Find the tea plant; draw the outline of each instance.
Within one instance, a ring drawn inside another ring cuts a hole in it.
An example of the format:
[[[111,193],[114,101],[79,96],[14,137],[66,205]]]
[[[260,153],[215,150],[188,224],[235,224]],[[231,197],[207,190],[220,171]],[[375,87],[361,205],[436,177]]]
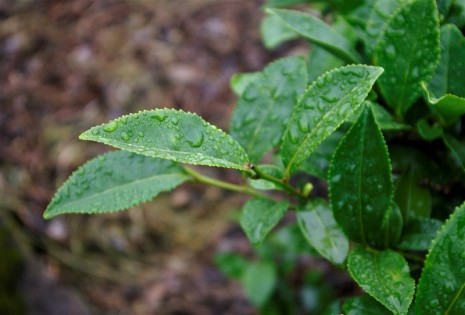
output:
[[[348,314],[465,314],[465,210],[464,197],[465,143],[462,125],[465,108],[465,41],[461,31],[465,24],[465,4],[462,0],[316,1],[311,6],[320,10],[322,19],[304,12],[277,8],[306,1],[290,0],[269,0],[262,28],[265,45],[272,48],[289,39],[304,38],[313,44],[309,55],[282,58],[268,65],[263,71],[237,75],[232,80],[232,87],[239,97],[231,122],[230,135],[194,114],[172,109],[155,109],[127,115],[81,133],[80,139],[101,142],[122,150],[104,154],[88,162],[73,173],[57,192],[44,214],[45,218],[67,213],[104,213],[122,210],[147,201],[187,181],[200,182],[251,195],[251,199],[243,206],[240,223],[253,245],[259,245],[289,210],[294,212],[300,231],[314,251],[338,267],[346,270],[367,294],[345,300],[341,309]],[[245,275],[243,279],[247,289],[247,277],[261,277],[269,282],[266,290],[251,295],[253,302],[264,309],[276,285],[276,269],[267,266]],[[237,185],[203,175],[186,164],[220,167],[235,169],[243,174],[243,184]],[[328,202],[312,195],[311,177],[320,178],[329,188]]]

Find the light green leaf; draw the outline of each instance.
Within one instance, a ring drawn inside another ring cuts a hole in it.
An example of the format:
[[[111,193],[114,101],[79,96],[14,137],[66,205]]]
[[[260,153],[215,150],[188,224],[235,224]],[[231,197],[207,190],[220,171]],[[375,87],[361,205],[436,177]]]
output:
[[[254,81],[260,76],[260,72],[250,72],[248,73],[238,73],[233,75],[230,80],[230,84],[231,88],[237,96],[241,96],[242,95],[249,84]]]
[[[408,264],[402,256],[396,252],[389,250],[379,252],[367,249],[360,248],[356,248],[349,253],[348,264],[348,270],[351,275],[362,288],[366,292],[386,307],[395,314],[406,314],[414,296],[415,283],[413,279],[410,275]]]
[[[287,122],[297,101],[307,86],[307,79],[306,70],[303,58],[299,57],[287,57],[274,62],[267,66],[256,79],[249,84],[239,100],[233,113],[231,124],[231,134],[245,149],[249,155],[252,162],[257,163],[265,153],[275,146],[279,145]]]
[[[282,190],[283,188],[279,185],[264,179],[258,179],[256,180],[250,179],[250,183],[251,187],[258,189],[265,190]],[[276,178],[282,178],[283,176],[283,169],[275,165],[270,165],[264,164],[266,165],[258,165],[260,171],[268,175],[272,176]]]
[[[266,9],[267,13],[275,15],[282,19],[291,29],[300,34],[314,44],[320,46],[342,59],[348,62],[358,62],[360,59],[357,52],[346,40],[343,36],[339,34],[323,21],[313,16],[306,13],[292,10],[280,9]]]
[[[320,76],[326,72],[342,66],[346,63],[345,62],[331,53],[324,49],[318,46],[313,46],[310,51],[308,57],[307,62],[307,66],[308,78],[309,82],[313,82]]]
[[[85,213],[90,214],[112,212],[129,208],[138,204],[146,202],[154,198],[161,192],[171,190],[189,178],[176,163],[160,159],[147,157],[124,151],[113,151],[90,160],[73,173],[69,178],[59,189],[44,213],[44,218],[48,219],[61,214],[72,213]]]
[[[287,177],[296,170],[306,158],[310,156],[320,144],[340,126],[364,100],[375,81],[382,74],[383,68],[360,65],[350,65],[325,73],[310,85],[301,99],[294,109],[287,128],[284,134],[282,152],[283,161],[286,168],[285,173]]]
[[[380,303],[366,294],[365,295],[349,299],[345,301],[342,307],[345,315],[392,315],[392,312],[390,311]]]
[[[429,218],[416,218],[407,223],[403,230],[401,242],[398,244],[398,248],[405,250],[418,251],[424,251],[429,250],[432,242],[438,231],[442,225],[441,221]]]
[[[269,299],[277,283],[277,272],[274,264],[270,262],[263,261],[261,262],[251,263],[248,267],[242,279],[242,283],[244,288],[245,293],[252,303],[257,306],[263,306]]]
[[[298,37],[298,33],[289,28],[280,18],[274,15],[270,15],[263,18],[260,26],[261,36],[264,44],[267,49],[272,49],[284,42]]]
[[[344,133],[337,130],[332,134],[325,139],[312,154],[312,155],[303,162],[299,169],[300,170],[309,174],[320,178],[326,180],[329,167],[331,159],[339,143],[343,137]]]
[[[281,219],[287,211],[289,204],[287,201],[277,202],[267,199],[256,197],[247,202],[243,208],[240,220],[240,223],[248,238],[254,245],[258,245],[264,240],[267,235]]]
[[[407,172],[402,175],[395,191],[394,199],[401,209],[403,221],[407,222],[414,218],[425,217],[429,217],[431,212],[432,202],[431,194],[429,190],[419,185],[421,178],[411,167]]]
[[[334,264],[339,265],[343,264],[347,256],[349,248],[349,244],[348,240],[334,219],[331,209],[324,200],[319,199],[312,202],[308,202],[299,206],[297,210],[297,219],[301,230],[308,241],[318,252],[322,256]]]
[[[459,29],[454,25],[449,24],[441,27],[441,56],[439,64],[430,83],[426,88],[424,83],[423,88],[426,92],[427,99],[432,106],[433,111],[444,124],[452,124],[461,116],[465,113],[465,75],[465,63],[464,59],[465,51],[465,38]]]
[[[454,137],[444,133],[443,140],[446,145],[450,150],[459,163],[463,170],[465,171],[465,143],[459,141],[455,138]]]
[[[331,161],[328,178],[331,206],[335,219],[350,239],[366,244],[375,244],[379,239],[380,230],[385,223],[386,212],[390,209],[393,187],[391,175],[391,167],[387,149],[383,136],[375,120],[372,110],[367,106],[357,121],[341,141]]]
[[[382,106],[377,103],[372,102],[368,101],[364,101],[373,109],[374,116],[379,126],[382,130],[405,130],[410,129],[410,126],[402,123],[397,122],[391,114]],[[355,122],[360,115],[363,110],[363,106],[360,106],[347,120],[347,122]]]
[[[416,315],[439,314],[449,315],[460,314],[465,314],[465,270],[464,266],[465,254],[465,203],[461,206],[456,208],[454,212],[450,218],[441,229],[434,240],[430,251],[426,259],[424,266],[418,285],[415,305]]]
[[[439,31],[439,21],[435,0],[415,0],[403,5],[389,20],[379,40],[374,52],[374,64],[385,68],[385,73],[378,82],[381,91],[388,105],[393,108],[397,116],[401,117],[419,96],[421,91],[420,82],[424,81],[429,82],[434,72],[440,56]]]
[[[223,167],[236,169],[244,171],[249,171],[245,166],[249,161],[244,149],[231,137],[216,127],[211,125],[195,114],[185,112],[172,109],[155,109],[157,110],[144,111],[119,118],[102,125],[94,127],[80,135],[80,139],[91,140],[107,144],[120,149],[148,156],[161,158],[189,164]]]

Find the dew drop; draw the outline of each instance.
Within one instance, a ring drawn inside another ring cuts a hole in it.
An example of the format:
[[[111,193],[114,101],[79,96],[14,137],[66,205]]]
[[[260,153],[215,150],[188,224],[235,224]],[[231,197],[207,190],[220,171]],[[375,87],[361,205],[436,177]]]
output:
[[[174,125],[178,125],[179,121],[179,119],[174,117],[171,119],[171,121]]]
[[[396,51],[394,45],[390,45],[386,47],[385,51],[388,58],[394,58],[396,55]]]
[[[322,99],[327,102],[330,103],[334,103],[339,99],[336,96],[332,97],[327,96],[323,95],[322,94],[321,99]]]
[[[300,131],[304,132],[308,132],[309,128],[308,123],[308,119],[306,115],[302,115],[298,121],[298,124]]]
[[[92,128],[92,133],[93,135],[97,135],[100,134],[100,130],[96,128],[94,128],[93,130]]]
[[[120,136],[122,140],[127,141],[131,138],[129,134],[123,131]]]
[[[335,183],[339,182],[341,179],[341,175],[339,174],[335,175],[333,175],[331,179],[332,182]]]
[[[204,138],[204,136],[202,132],[195,130],[187,135],[187,141],[190,146],[195,148],[199,147],[203,144]]]
[[[160,113],[153,113],[149,116],[153,119],[155,119],[161,122],[165,120],[167,117],[167,115]]]
[[[118,127],[118,122],[116,121],[112,121],[108,123],[103,126],[103,130],[106,132],[114,132]]]
[[[144,137],[144,133],[143,132],[139,132],[137,133],[139,137]]]
[[[235,142],[233,138],[229,138],[228,142],[230,145],[234,145]]]
[[[290,127],[289,134],[289,139],[291,143],[296,144],[297,144],[299,136],[299,134],[294,125]]]

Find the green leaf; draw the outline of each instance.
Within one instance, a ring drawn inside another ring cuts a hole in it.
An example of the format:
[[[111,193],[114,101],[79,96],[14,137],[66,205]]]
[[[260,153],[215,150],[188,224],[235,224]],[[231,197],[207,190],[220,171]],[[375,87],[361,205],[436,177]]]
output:
[[[368,101],[365,101],[373,110],[376,120],[379,126],[383,130],[405,130],[410,129],[410,126],[402,123],[397,122],[391,114],[382,106],[377,103],[372,102]],[[361,106],[345,121],[354,123],[360,115],[363,110],[363,106]]]
[[[307,85],[307,79],[306,70],[303,58],[299,57],[287,57],[274,62],[267,66],[256,79],[249,84],[239,100],[234,111],[231,123],[231,134],[245,149],[249,155],[252,162],[257,163],[265,153],[275,146],[279,145],[281,139],[287,122],[291,114],[295,104]]]
[[[380,303],[366,294],[365,295],[349,299],[345,301],[342,307],[345,315],[392,315],[392,312],[390,311]]]
[[[331,159],[339,143],[343,137],[344,133],[340,131],[336,131],[326,138],[318,147],[312,154],[312,155],[303,162],[299,169],[309,174],[320,178],[326,180],[329,167]]]
[[[444,133],[443,140],[446,145],[450,150],[454,156],[458,161],[463,170],[465,171],[465,143],[459,141],[455,138],[454,137]]]
[[[429,217],[431,212],[432,202],[431,194],[429,189],[420,186],[419,183],[421,178],[411,167],[407,172],[402,175],[395,191],[394,199],[401,209],[403,221],[407,222],[414,218],[425,217]]]
[[[260,72],[251,72],[249,73],[238,73],[233,75],[230,80],[230,84],[231,88],[237,96],[241,96],[242,95],[249,84],[254,81],[260,76]]]
[[[245,166],[249,161],[244,149],[231,137],[216,127],[211,125],[195,114],[185,112],[172,109],[155,109],[157,110],[144,111],[119,118],[102,125],[94,127],[80,135],[80,139],[91,140],[107,144],[120,149],[148,156],[161,158],[189,164],[223,167],[236,169],[244,171],[250,171]]]
[[[277,16],[293,30],[301,35],[316,45],[320,46],[342,59],[348,62],[358,62],[360,59],[357,52],[344,37],[332,29],[331,27],[321,20],[313,16],[306,13],[292,10],[280,9],[266,9],[267,13],[272,14]]]
[[[247,202],[243,208],[240,223],[248,238],[255,246],[261,243],[267,235],[281,219],[287,211],[289,204],[287,201],[277,202],[267,199],[256,197]]]
[[[274,264],[270,262],[262,261],[264,262],[251,263],[248,267],[242,279],[244,290],[247,296],[253,304],[260,307],[264,305],[269,299],[277,283],[277,272]]]
[[[249,264],[246,259],[242,256],[236,253],[228,252],[220,253],[215,254],[214,260],[216,265],[227,277],[235,279],[241,279],[245,272]]]
[[[283,190],[282,186],[279,185],[269,181],[268,180],[260,179],[255,180],[251,179],[250,182],[250,186],[256,189],[267,190]],[[268,175],[272,176],[276,178],[282,178],[283,176],[283,169],[275,165],[270,165],[264,164],[266,165],[258,165],[260,171]]]
[[[274,15],[270,15],[272,16],[267,16],[262,19],[260,27],[261,35],[264,44],[267,49],[272,49],[284,42],[298,37],[298,33],[289,28],[280,18]]]
[[[416,218],[407,223],[403,230],[401,242],[398,244],[398,248],[405,250],[418,251],[425,251],[429,249],[434,238],[442,225],[441,221],[429,218]]]
[[[389,250],[379,252],[361,248],[356,248],[349,253],[348,264],[348,270],[351,275],[362,288],[366,292],[390,310],[395,314],[406,314],[412,301],[415,287],[415,283],[409,272],[409,266],[403,257],[396,252]]]
[[[380,231],[385,219],[386,213],[391,208],[391,199],[393,187],[391,175],[391,167],[387,149],[383,136],[375,120],[372,110],[367,106],[357,121],[347,133],[340,143],[331,162],[328,179],[331,205],[335,219],[350,239],[366,244],[372,244],[378,240]]]
[[[380,248],[384,248],[395,247],[399,242],[401,236],[403,223],[402,214],[400,209],[398,205],[394,202],[392,202],[390,207],[385,213],[384,219],[378,236],[374,241],[375,245]]]
[[[322,48],[318,46],[313,46],[310,51],[308,57],[307,62],[307,66],[308,78],[309,82],[313,82],[320,76],[326,72],[342,66],[346,63],[345,62],[331,53]]]
[[[384,70],[380,68],[361,65],[350,65],[325,73],[310,85],[301,99],[294,109],[283,138],[282,156],[286,169],[285,174],[288,176],[296,170],[305,159],[309,157],[318,146],[341,125],[364,100],[375,81]]]
[[[452,0],[436,0],[437,5],[439,13],[444,16],[447,14],[452,3]]]
[[[427,88],[423,86],[429,102],[432,106],[434,111],[444,123],[449,124],[454,123],[461,115],[465,114],[465,75],[465,64],[463,57],[465,54],[465,38],[459,29],[454,25],[449,24],[441,27],[441,56],[439,64],[433,77]]]
[[[456,208],[454,212],[450,218],[441,229],[434,240],[430,251],[425,261],[424,267],[418,285],[416,299],[416,315],[429,314],[442,314],[449,315],[465,313],[465,270],[464,266],[465,252],[465,203],[461,206]]]
[[[432,141],[441,137],[443,133],[443,131],[442,127],[435,125],[437,124],[430,125],[428,121],[423,118],[418,120],[416,125],[419,135],[424,139],[428,141]]]
[[[275,7],[288,6],[298,4],[307,3],[311,0],[267,0],[266,2],[266,6],[269,7]]]
[[[378,82],[381,91],[388,105],[393,108],[398,116],[402,116],[419,96],[421,91],[420,82],[424,81],[428,82],[432,77],[440,57],[439,30],[439,22],[437,8],[434,0],[416,0],[405,4],[392,15],[382,33],[374,52],[374,64],[385,68],[385,73]]]
[[[334,219],[331,209],[324,200],[319,199],[312,202],[308,202],[299,206],[297,210],[297,218],[300,228],[310,244],[317,250],[319,254],[334,264],[339,265],[343,264],[347,256],[349,248],[348,240]]]
[[[113,151],[90,160],[73,173],[65,183],[60,187],[44,213],[44,218],[48,219],[61,214],[70,213],[85,213],[90,214],[112,212],[129,208],[138,204],[146,202],[154,198],[161,192],[171,190],[189,178],[176,163],[170,161],[147,157],[124,151]]]

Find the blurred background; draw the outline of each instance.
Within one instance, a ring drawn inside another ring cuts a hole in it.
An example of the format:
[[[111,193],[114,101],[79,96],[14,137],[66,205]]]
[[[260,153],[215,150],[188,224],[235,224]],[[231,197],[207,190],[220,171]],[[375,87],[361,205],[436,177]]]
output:
[[[250,305],[238,283],[227,279],[212,262],[215,252],[233,250],[247,254],[251,252],[249,243],[230,219],[246,198],[202,185],[185,184],[171,194],[163,194],[154,201],[125,212],[98,216],[68,215],[44,222],[42,215],[54,192],[74,170],[88,159],[110,149],[106,146],[77,140],[78,135],[88,128],[125,114],[141,110],[166,107],[194,111],[210,122],[226,130],[236,98],[229,89],[229,79],[234,73],[261,69],[272,59],[294,49],[295,45],[285,45],[272,53],[265,51],[260,40],[261,1],[235,0],[0,0],[0,314],[256,314],[255,308]],[[207,171],[231,181],[238,181],[237,173],[216,169]]]

